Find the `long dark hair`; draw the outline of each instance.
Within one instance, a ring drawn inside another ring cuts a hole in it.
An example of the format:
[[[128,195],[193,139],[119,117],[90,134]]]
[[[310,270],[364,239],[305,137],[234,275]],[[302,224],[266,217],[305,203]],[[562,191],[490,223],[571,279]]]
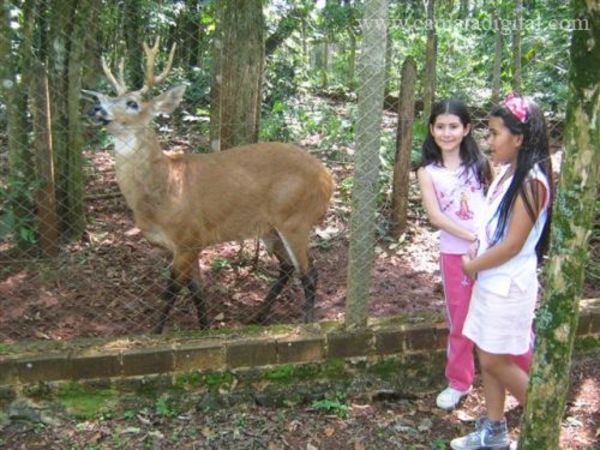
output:
[[[536,218],[534,206],[538,202],[540,193],[538,188],[532,190],[532,198],[526,193],[526,183],[529,172],[537,164],[547,180],[550,188],[550,197],[546,223],[536,247],[536,255],[541,259],[548,249],[550,233],[550,227],[552,216],[552,200],[554,196],[552,177],[552,166],[550,156],[545,119],[538,105],[529,98],[524,98],[527,104],[527,116],[523,123],[503,104],[496,107],[491,111],[491,116],[501,118],[511,134],[524,136],[517,158],[513,178],[500,204],[497,212],[498,218],[498,225],[493,240],[495,244],[503,238],[509,219],[511,210],[518,196],[523,199],[528,213],[535,224]]]
[[[451,114],[457,116],[464,127],[471,125],[471,117],[465,104],[461,101],[453,99],[445,99],[433,105],[428,124],[428,133],[422,147],[421,160],[418,165],[417,169],[433,163],[438,165],[443,166],[443,161],[442,154],[431,133],[431,127],[435,122],[438,116],[444,114]],[[478,181],[484,188],[488,187],[491,181],[491,169],[488,160],[479,148],[472,135],[472,126],[468,133],[461,141],[459,153],[465,175],[473,168]]]

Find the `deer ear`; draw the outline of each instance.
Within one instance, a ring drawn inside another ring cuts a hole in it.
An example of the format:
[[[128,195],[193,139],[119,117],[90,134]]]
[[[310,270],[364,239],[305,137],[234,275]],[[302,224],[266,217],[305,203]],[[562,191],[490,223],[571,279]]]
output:
[[[162,113],[167,114],[171,113],[177,107],[181,101],[183,97],[186,87],[185,85],[180,85],[175,87],[168,90],[151,100],[152,107],[154,114],[158,114]]]

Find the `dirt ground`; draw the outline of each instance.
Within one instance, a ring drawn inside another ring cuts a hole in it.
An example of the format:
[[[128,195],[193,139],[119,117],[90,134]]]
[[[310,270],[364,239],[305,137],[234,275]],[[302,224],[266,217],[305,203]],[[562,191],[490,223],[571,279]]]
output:
[[[169,258],[164,251],[151,245],[138,230],[116,184],[113,160],[108,151],[86,152],[88,176],[86,191],[86,207],[89,224],[83,239],[64,246],[59,256],[53,259],[33,258],[15,253],[7,242],[0,242],[0,297],[2,301],[0,320],[0,338],[7,343],[28,339],[67,340],[78,337],[101,337],[148,333],[157,322],[162,306],[160,296],[165,284]],[[413,179],[411,186],[408,230],[399,242],[391,242],[384,232],[380,231],[372,275],[370,311],[372,316],[419,312],[444,312],[437,258],[437,234],[428,226]],[[199,260],[212,328],[229,328],[244,325],[257,309],[278,272],[276,261],[267,255],[261,245],[257,248],[256,241],[250,240],[243,243],[227,243],[206,249]],[[345,181],[351,174],[351,167],[336,162],[331,168],[338,187],[328,215],[315,234],[311,250],[320,279],[316,315],[318,320],[343,319],[345,306],[348,239],[349,201]],[[301,321],[303,314],[303,293],[296,279],[281,295],[266,323],[292,323]],[[167,330],[197,329],[196,315],[191,301],[184,297],[179,300],[167,323]],[[584,297],[600,297],[600,286],[586,283]],[[383,214],[378,219],[379,230],[385,230],[385,218]]]
[[[107,410],[88,419],[75,419],[71,416],[55,417],[52,424],[46,424],[17,421],[0,429],[0,448],[15,450],[50,449],[54,450],[165,449],[283,450],[292,449],[301,450],[430,449],[439,450],[449,448],[450,439],[471,432],[475,418],[483,414],[481,386],[476,385],[472,394],[452,413],[433,408],[436,393],[367,393],[359,398],[337,397],[334,401],[282,407],[267,407],[254,404],[237,404],[225,408],[213,409],[198,401],[172,402],[164,398],[152,399],[138,398],[121,408]],[[600,448],[600,381],[597,375],[600,371],[600,361],[597,356],[580,359],[573,368],[572,382],[565,415],[561,427],[560,450],[590,450]],[[512,439],[518,439],[521,409],[511,397],[508,406],[507,417]]]

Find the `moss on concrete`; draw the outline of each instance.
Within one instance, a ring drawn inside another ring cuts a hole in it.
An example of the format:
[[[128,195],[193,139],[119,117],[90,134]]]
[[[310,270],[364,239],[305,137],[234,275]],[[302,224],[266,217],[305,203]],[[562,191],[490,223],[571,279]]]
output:
[[[57,395],[58,399],[63,403],[69,412],[76,417],[84,419],[92,418],[105,411],[109,411],[115,407],[118,403],[118,392],[112,388],[106,389],[93,389],[77,383],[68,383],[60,389]]]

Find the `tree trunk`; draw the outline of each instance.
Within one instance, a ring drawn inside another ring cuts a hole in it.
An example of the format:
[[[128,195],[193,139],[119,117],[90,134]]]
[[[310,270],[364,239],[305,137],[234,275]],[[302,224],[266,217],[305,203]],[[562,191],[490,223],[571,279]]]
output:
[[[142,43],[145,35],[145,17],[143,5],[141,0],[129,0],[124,3],[123,22],[126,47],[126,77],[130,89],[138,89],[142,87],[144,83],[144,74],[143,67],[144,55]]]
[[[68,177],[66,183],[69,201],[68,220],[70,224],[70,236],[74,238],[81,236],[85,229],[85,215],[83,197],[84,185],[82,165],[82,155],[83,145],[82,141],[81,110],[80,103],[85,53],[85,39],[90,12],[96,3],[94,0],[78,0],[77,8],[72,17],[73,23],[73,30],[69,44],[68,67],[68,87],[67,96],[68,130],[67,141],[68,145],[67,160]]]
[[[307,32],[307,21],[304,17],[301,24],[302,46],[302,57],[303,55],[302,61],[304,62],[304,66],[308,68],[310,64],[311,60],[310,56],[307,41],[308,43]]]
[[[424,106],[423,115],[424,120],[428,120],[434,100],[435,95],[436,75],[436,65],[437,39],[435,27],[435,15],[434,4],[435,0],[427,0],[427,24],[428,30],[427,34],[426,55],[425,74],[424,78],[423,95]]]
[[[100,58],[102,50],[101,45],[100,16],[100,11],[103,6],[95,2],[91,6],[87,18],[84,18],[86,25],[86,32],[84,36],[84,54],[85,60],[83,63],[82,85],[88,89],[94,89],[102,73]]]
[[[347,283],[348,289],[346,308],[346,326],[350,329],[365,327],[367,322],[370,279],[375,240],[375,217],[378,186],[380,135],[383,108],[385,75],[385,42],[388,5],[386,0],[370,0],[365,2],[364,16],[362,21],[363,41],[358,63],[361,83],[359,91],[358,112],[356,127],[356,148],[354,180],[352,195],[352,213],[350,227],[350,241]]]
[[[392,80],[396,79],[391,74],[392,69],[393,49],[392,41],[391,36],[390,29],[388,26],[386,33],[386,40],[385,63],[385,81],[384,98],[387,98],[390,92]]]
[[[522,72],[521,61],[522,57],[521,40],[521,25],[523,17],[523,0],[517,0],[515,8],[515,19],[517,26],[514,27],[513,32],[513,73],[512,86],[513,90],[518,92],[521,88]]]
[[[185,0],[185,7],[181,13],[181,23],[179,27],[179,39],[180,44],[178,48],[179,58],[183,66],[191,66],[196,64],[198,52],[199,40],[198,28],[200,27],[199,14],[199,5],[197,0]]]
[[[42,252],[47,256],[54,256],[58,253],[59,245],[58,241],[59,235],[58,217],[56,211],[56,202],[54,180],[54,172],[50,104],[48,81],[46,68],[39,62],[33,67],[32,77],[30,86],[31,106],[35,152],[35,164],[38,182],[35,197],[37,216],[37,225]]]
[[[213,150],[217,151],[244,144],[257,142],[258,138],[262,88],[262,75],[264,63],[264,19],[261,0],[227,0],[218,3],[219,30],[215,39],[215,69],[212,88],[211,123],[211,138]]]
[[[289,11],[287,15],[280,20],[275,31],[265,40],[265,56],[268,57],[275,52],[275,51],[291,34],[303,24],[310,10],[304,7],[296,8]]]
[[[70,205],[68,190],[68,163],[69,159],[68,152],[68,98],[66,94],[68,90],[68,37],[72,34],[71,12],[74,7],[73,0],[69,0],[67,4],[64,0],[50,0],[50,26],[49,33],[45,37],[49,42],[42,44],[48,47],[48,67],[52,124],[52,136],[55,161],[54,160],[55,173],[57,206],[61,224],[61,233],[68,235],[70,230],[70,224],[68,220]]]
[[[327,35],[322,42],[322,51],[321,56],[322,54],[321,67],[321,89],[326,89],[328,85],[329,77],[329,61],[330,57],[329,38]]]
[[[356,63],[356,37],[353,30],[349,28],[348,34],[350,41],[350,48],[348,74],[348,85],[349,89],[354,90],[356,89],[355,71]]]
[[[469,13],[469,1],[467,0],[461,0],[460,2],[459,17],[460,19],[464,19],[468,17]]]
[[[578,305],[582,290],[585,263],[600,173],[600,0],[573,0],[573,18],[587,20],[591,30],[574,32],[571,46],[570,99],[567,110],[565,137],[565,155],[561,170],[553,224],[552,249],[546,272],[545,293],[543,302],[537,316],[537,332],[536,345],[520,442],[520,449],[551,449],[558,448],[561,420],[564,412],[569,383],[569,374],[573,345],[578,322]]]
[[[413,137],[413,132],[416,74],[416,64],[413,58],[408,57],[402,67],[401,85],[398,106],[398,119],[396,149],[393,183],[392,204],[392,234],[395,239],[399,238],[406,228],[407,220],[409,185],[409,176],[411,164],[411,152]]]
[[[31,151],[27,133],[27,97],[23,76],[20,80],[17,76],[18,71],[22,73],[25,60],[24,53],[29,50],[22,44],[19,49],[21,60],[12,51],[13,34],[10,19],[11,1],[3,0],[0,9],[0,93],[4,99],[6,107],[8,148],[8,182],[9,198],[7,210],[11,216],[11,230],[14,238],[19,248],[26,249],[35,241],[34,206],[30,195],[35,185]],[[23,9],[25,14],[29,14],[31,10],[31,2],[26,2]],[[19,61],[21,66],[19,71]]]
[[[503,39],[501,25],[501,21],[498,20],[499,14],[498,15],[499,6],[496,1],[493,6],[492,19],[493,23],[497,23],[497,27],[495,31],[495,53],[492,82],[492,95],[491,100],[494,105],[500,100],[501,90],[502,55],[503,43]]]

